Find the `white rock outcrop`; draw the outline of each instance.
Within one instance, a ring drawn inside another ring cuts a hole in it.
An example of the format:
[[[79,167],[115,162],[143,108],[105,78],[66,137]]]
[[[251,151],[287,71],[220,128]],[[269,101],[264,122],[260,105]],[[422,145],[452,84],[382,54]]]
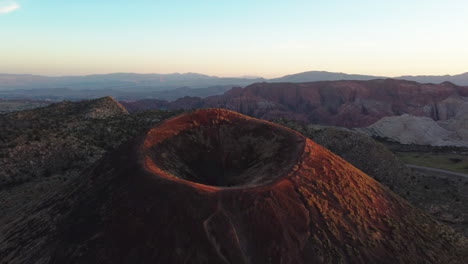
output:
[[[374,137],[379,137],[389,139],[404,144],[430,145],[435,146],[451,146],[468,147],[468,119],[468,115],[463,118],[454,118],[447,120],[437,122],[430,118],[426,117],[421,117],[404,114],[400,116],[385,117],[366,128],[358,129],[357,130]]]

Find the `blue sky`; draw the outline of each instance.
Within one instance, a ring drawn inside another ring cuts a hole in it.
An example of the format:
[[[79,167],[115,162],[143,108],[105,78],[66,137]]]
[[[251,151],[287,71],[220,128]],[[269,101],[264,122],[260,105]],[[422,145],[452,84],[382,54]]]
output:
[[[456,74],[468,71],[468,1],[457,0],[435,1],[406,0],[384,1],[377,0],[331,1],[296,0],[282,1],[240,0],[236,1],[190,0],[155,1],[89,0],[74,1],[30,0],[0,0],[0,73],[28,73],[50,75],[74,75],[116,72],[166,73],[177,72],[195,72],[223,76],[257,75],[271,77],[311,70],[319,70],[391,76],[410,74]]]

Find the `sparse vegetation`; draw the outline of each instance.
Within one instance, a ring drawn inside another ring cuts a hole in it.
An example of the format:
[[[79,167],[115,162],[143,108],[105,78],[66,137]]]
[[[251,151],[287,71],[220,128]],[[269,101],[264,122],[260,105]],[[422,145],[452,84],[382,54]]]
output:
[[[140,134],[161,121],[169,117],[180,113],[180,111],[151,111],[130,115],[120,113],[118,108],[113,107],[114,101],[103,99],[80,103],[63,102],[42,108],[0,115],[0,186],[22,183],[27,179],[49,178],[54,175],[67,178],[77,174],[100,158],[106,152],[114,149],[127,140]],[[104,109],[97,113],[107,112],[110,116],[104,119],[90,118],[87,112],[96,115],[95,109]],[[117,112],[113,115],[107,108]]]

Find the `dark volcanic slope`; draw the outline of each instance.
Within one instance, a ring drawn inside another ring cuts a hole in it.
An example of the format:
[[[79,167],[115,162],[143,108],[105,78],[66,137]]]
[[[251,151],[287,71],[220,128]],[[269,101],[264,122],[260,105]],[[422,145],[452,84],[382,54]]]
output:
[[[334,125],[348,127],[365,127],[386,116],[400,115],[406,113],[418,116],[426,116],[438,120],[444,120],[454,117],[458,112],[462,104],[467,104],[468,88],[455,85],[447,82],[440,84],[424,84],[408,81],[389,79],[381,79],[368,81],[339,81],[304,83],[257,83],[244,88],[234,88],[222,95],[203,98],[186,98],[169,103],[160,101],[151,103],[151,101],[140,101],[124,104],[131,111],[135,111],[147,109],[160,109],[223,108],[236,111],[254,117],[271,120],[279,118],[286,118],[306,121],[318,124]]]
[[[0,237],[0,259],[7,263],[464,263],[468,255],[468,248],[465,240],[407,203],[375,181],[340,158],[299,134],[278,125],[254,119],[225,110],[201,110],[168,120],[147,133],[145,137],[126,145],[107,157],[64,190],[18,216],[16,220],[2,227],[4,236]]]

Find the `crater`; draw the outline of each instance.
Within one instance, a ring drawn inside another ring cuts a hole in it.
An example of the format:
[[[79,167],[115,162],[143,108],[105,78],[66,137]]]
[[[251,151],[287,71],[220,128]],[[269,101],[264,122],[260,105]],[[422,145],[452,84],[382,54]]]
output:
[[[292,168],[298,161],[303,151],[305,141],[303,137],[296,133],[279,125],[242,116],[236,113],[224,110],[213,109],[211,110],[200,110],[187,116],[170,120],[149,132],[151,143],[146,154],[158,168],[174,177],[188,181],[211,186],[222,187],[252,187],[268,184],[288,175]]]

